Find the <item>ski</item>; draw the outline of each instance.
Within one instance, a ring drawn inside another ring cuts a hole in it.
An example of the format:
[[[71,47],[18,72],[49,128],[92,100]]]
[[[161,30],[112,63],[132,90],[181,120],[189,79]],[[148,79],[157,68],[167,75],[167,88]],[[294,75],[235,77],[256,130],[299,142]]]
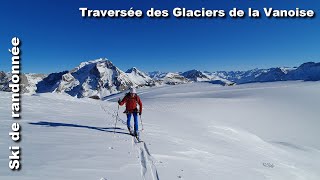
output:
[[[143,142],[140,138],[140,137],[136,135],[131,131],[129,131],[129,134],[134,137],[137,141],[138,143]]]
[[[137,143],[139,143],[144,142],[139,138],[140,137],[134,136],[137,141]]]

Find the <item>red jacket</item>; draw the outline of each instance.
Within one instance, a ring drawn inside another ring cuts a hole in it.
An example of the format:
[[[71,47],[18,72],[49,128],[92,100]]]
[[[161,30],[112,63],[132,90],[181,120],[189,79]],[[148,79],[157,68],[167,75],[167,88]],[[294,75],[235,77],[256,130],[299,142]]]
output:
[[[140,98],[136,93],[135,96],[132,97],[129,92],[122,100],[122,101],[119,102],[119,106],[120,104],[121,106],[125,104],[126,104],[126,112],[132,113],[133,112],[139,112],[142,113],[142,102]],[[139,105],[139,111],[138,111],[137,106],[137,102]]]

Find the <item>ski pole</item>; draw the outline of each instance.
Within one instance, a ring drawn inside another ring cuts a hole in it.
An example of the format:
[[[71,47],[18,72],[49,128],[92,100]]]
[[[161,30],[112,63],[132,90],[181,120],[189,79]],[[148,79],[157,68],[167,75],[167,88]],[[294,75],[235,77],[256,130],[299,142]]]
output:
[[[118,106],[116,119],[114,131],[114,135],[115,133],[116,127],[119,116],[119,104],[118,102]]]
[[[144,130],[143,125],[142,118],[140,114],[140,119],[142,127],[142,132]]]

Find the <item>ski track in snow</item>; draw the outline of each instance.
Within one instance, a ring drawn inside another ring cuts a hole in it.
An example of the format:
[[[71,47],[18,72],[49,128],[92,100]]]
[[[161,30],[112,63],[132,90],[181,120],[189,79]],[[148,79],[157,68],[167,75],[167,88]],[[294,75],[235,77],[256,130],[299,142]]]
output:
[[[157,169],[155,165],[155,160],[151,154],[145,142],[138,142],[133,136],[132,138],[132,142],[138,153],[138,156],[140,160],[141,170],[141,176],[143,180],[148,180],[150,175],[151,175],[152,179],[153,180],[160,180],[159,175]],[[147,165],[149,165],[149,168],[151,169],[148,169]],[[149,176],[146,175],[150,174]]]
[[[160,180],[157,169],[154,162],[155,162],[155,160],[152,156],[145,142],[139,142],[134,138],[136,137],[132,137],[132,143],[133,145],[136,149],[138,153],[138,157],[140,160],[141,172],[141,176],[143,180],[148,180],[147,174],[149,171],[152,177],[152,180]],[[101,108],[104,112],[108,114],[113,118],[118,119],[118,121],[122,122],[122,124],[126,124],[124,120],[116,116],[117,111],[111,112],[109,111],[100,104],[99,104]],[[150,170],[147,167],[148,163],[149,164]]]
[[[144,180],[148,180],[147,173],[150,171],[151,177],[152,175],[152,180],[159,180],[159,176],[157,170],[157,169],[154,163],[154,159],[151,155],[149,150],[146,145],[145,142],[139,142],[134,138],[136,137],[132,137],[132,144],[137,151],[138,155],[139,160],[140,158],[141,174],[141,178]],[[110,116],[115,119],[119,119],[116,121],[120,121],[122,124],[126,125],[126,122],[122,119],[117,116],[117,111],[115,110],[112,112],[111,112],[105,108],[102,104],[99,103],[100,106],[103,111]],[[148,163],[150,167],[150,170],[147,167]],[[143,146],[141,145],[142,143],[143,145]],[[147,158],[146,156],[147,153]]]
[[[133,144],[137,150],[138,152],[138,156],[140,160],[141,170],[141,175],[142,179],[146,180],[146,173],[150,171],[152,178],[152,180],[158,180],[160,179],[159,176],[157,169],[155,165],[155,160],[153,156],[151,154],[145,142],[138,142],[133,136],[132,139]],[[102,110],[106,113],[112,116],[112,118],[117,118],[122,124],[126,124],[125,121],[120,118],[115,114],[117,113],[116,111],[112,112],[109,111],[100,104],[99,104]],[[147,167],[148,163],[149,164],[150,170]]]
[[[155,161],[153,157],[150,153],[149,148],[148,150],[147,146],[145,142],[143,142],[143,146],[145,151],[147,154],[147,156],[151,170],[152,174],[154,180],[159,180],[159,177],[157,169],[155,165]]]

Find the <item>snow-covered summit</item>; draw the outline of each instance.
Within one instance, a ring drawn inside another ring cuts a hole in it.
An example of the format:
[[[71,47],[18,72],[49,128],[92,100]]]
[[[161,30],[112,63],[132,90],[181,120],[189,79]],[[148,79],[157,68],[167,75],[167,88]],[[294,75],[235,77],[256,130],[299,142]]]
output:
[[[85,61],[86,62],[81,62],[79,66],[74,69],[78,69],[78,70],[85,66],[92,64],[98,64],[102,63],[106,64],[110,66],[113,66],[112,62],[110,61],[106,58],[98,58],[100,59]]]
[[[320,80],[320,62],[318,63],[312,62],[308,62],[303,64],[297,68],[288,72],[287,75],[287,79],[290,80],[300,80],[311,81],[315,81]]]
[[[137,69],[139,68],[134,67],[131,68],[126,71],[126,73],[139,73],[142,72]]]
[[[114,66],[112,62],[104,58],[100,58],[100,59],[83,62],[78,66],[70,71],[59,73],[51,74],[49,79],[44,79],[40,84],[45,84],[48,86],[39,86],[39,92],[49,92],[66,93],[72,96],[81,97],[90,97],[99,98],[119,92],[123,91],[134,85],[134,84],[130,79],[127,74],[115,66]]]
[[[157,82],[161,84],[175,85],[179,84],[183,84],[191,82],[191,81],[182,75],[178,72],[169,72],[153,71],[148,73],[150,77],[154,79]]]
[[[151,86],[155,84],[154,80],[149,76],[145,73],[139,70],[135,67],[131,68],[126,71],[126,73],[135,86]]]
[[[4,87],[8,81],[8,77],[6,73],[4,71],[0,71],[0,90],[3,90]]]
[[[43,74],[27,73],[21,73],[20,76],[20,91],[21,93],[30,94],[34,94],[36,90],[36,84],[48,75]],[[9,85],[11,81],[11,75],[10,73],[6,73],[2,71],[0,73],[0,90],[2,91],[11,92],[11,87],[10,89]]]
[[[223,85],[240,84],[258,82],[269,82],[294,80],[315,81],[320,80],[320,63],[309,62],[305,63],[298,67],[288,68],[290,67],[280,67],[265,69],[254,69],[246,71],[219,71],[213,72],[196,70],[196,69],[184,72],[165,72],[157,71],[145,73],[136,67],[130,68],[125,72],[121,70],[109,60],[105,58],[101,58],[84,62],[71,70],[62,72],[49,74],[49,76],[38,74],[21,74],[22,93],[43,93],[47,92],[66,93],[72,96],[81,97],[90,97],[99,98],[127,90],[131,86],[139,87],[154,86],[165,84],[173,85],[194,82],[206,82]],[[11,74],[0,71],[0,91],[10,91],[8,85],[11,79]]]
[[[210,81],[211,79],[208,75],[198,70],[192,69],[194,70],[187,71],[181,74],[182,75],[190,80],[197,82],[202,81]]]
[[[214,72],[217,76],[221,77],[233,82],[240,84],[256,82],[266,82],[283,81],[294,80],[315,81],[320,80],[320,63],[309,62],[303,64],[296,68],[296,67],[291,68],[287,67],[280,67],[265,69],[256,69],[245,71],[222,71]]]
[[[158,80],[164,77],[168,74],[168,72],[154,71],[153,72],[149,72],[148,75],[155,80]]]
[[[163,74],[163,76],[160,81],[161,81],[166,84],[173,85],[179,84],[183,84],[191,82],[191,81],[178,73],[165,73],[167,74]]]

